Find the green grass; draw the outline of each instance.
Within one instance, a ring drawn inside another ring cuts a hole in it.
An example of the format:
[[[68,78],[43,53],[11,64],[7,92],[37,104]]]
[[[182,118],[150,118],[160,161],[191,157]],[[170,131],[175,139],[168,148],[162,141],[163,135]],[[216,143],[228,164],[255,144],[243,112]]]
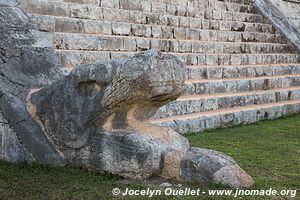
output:
[[[199,134],[191,134],[187,136],[192,146],[209,148],[221,151],[233,157],[245,171],[246,171],[255,179],[255,184],[251,189],[267,189],[271,188],[279,190],[284,189],[297,189],[298,193],[295,199],[300,199],[300,114],[271,121],[264,121],[251,125],[246,125],[233,128],[212,130]],[[47,167],[36,165],[30,165],[22,163],[16,164],[12,164],[4,162],[0,162],[0,199],[67,199],[123,199],[120,197],[115,197],[111,195],[111,190],[116,187],[123,189],[127,188],[134,189],[144,189],[148,188],[157,189],[162,180],[146,182],[134,182],[126,181],[117,176],[95,172],[88,171],[76,168],[59,168]],[[204,190],[226,188],[225,186],[213,185],[183,184],[186,187],[198,188]],[[190,197],[180,198],[181,199],[235,199],[232,197],[211,197],[203,195],[197,198]],[[289,198],[283,196],[275,197],[268,197],[243,197],[242,199],[273,199],[280,200]],[[179,199],[178,197],[160,197],[152,197],[151,199]],[[140,197],[122,198],[125,199],[143,199]]]

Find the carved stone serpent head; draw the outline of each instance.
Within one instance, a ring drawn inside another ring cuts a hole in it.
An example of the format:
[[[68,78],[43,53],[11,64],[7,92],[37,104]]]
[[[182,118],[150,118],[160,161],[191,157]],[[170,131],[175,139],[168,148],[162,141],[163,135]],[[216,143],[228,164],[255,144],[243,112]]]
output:
[[[46,131],[59,146],[67,146],[73,148],[82,148],[86,143],[90,134],[96,131],[102,130],[125,129],[134,130],[142,126],[143,123],[154,115],[158,108],[165,104],[178,98],[183,91],[185,78],[185,68],[182,62],[172,55],[166,55],[154,50],[144,52],[140,53],[127,60],[120,60],[108,62],[98,62],[79,66],[74,69],[62,80],[33,94],[31,99],[37,110],[36,115],[42,123]]]

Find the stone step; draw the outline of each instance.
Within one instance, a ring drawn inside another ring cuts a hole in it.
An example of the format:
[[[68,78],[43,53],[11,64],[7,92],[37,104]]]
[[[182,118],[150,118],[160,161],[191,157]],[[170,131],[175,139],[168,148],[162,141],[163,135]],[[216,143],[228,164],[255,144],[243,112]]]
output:
[[[269,76],[273,76],[293,74],[300,74],[300,64],[274,64],[270,65],[243,65],[221,66],[188,66],[186,75],[187,79],[212,79],[231,78],[254,77]]]
[[[214,54],[192,53],[169,53],[176,56],[183,62],[187,65],[206,65],[210,66],[223,65],[242,65],[265,64],[288,63],[290,64],[300,63],[300,54]],[[70,50],[55,50],[60,59],[62,63],[65,67],[73,67],[76,65],[91,62],[98,60],[125,59],[132,56],[138,52],[131,52],[109,51],[92,51]],[[161,48],[156,48],[159,50],[163,50],[164,46],[161,46]]]
[[[27,0],[23,0],[24,8],[28,13],[44,15],[67,17],[73,18],[86,19],[105,21],[121,22],[139,24],[144,24],[185,28],[197,28],[219,30],[237,31],[239,32],[246,31],[271,33],[275,33],[276,31],[275,27],[269,23],[257,23],[255,19],[254,22],[246,22],[251,20],[238,17],[234,22],[233,18],[232,21],[209,18],[177,17],[179,16],[163,15],[155,13],[146,13],[138,11],[133,11],[119,10],[94,6],[86,6],[78,4],[72,4],[57,2]]]
[[[262,90],[266,90],[280,88],[284,88],[296,86],[300,86],[300,74],[293,75],[269,76],[254,77],[232,78],[215,79],[197,80],[187,80],[186,82],[185,89],[182,95],[190,95],[207,94],[230,93],[235,93],[251,91]]]
[[[202,11],[233,12],[239,14],[246,14],[256,14],[256,11],[253,5],[247,4],[243,4],[232,2],[227,2],[199,0],[191,1],[193,0],[183,1],[164,1],[150,0],[115,0],[42,0],[47,2],[56,3],[62,3],[81,4],[81,6],[91,6],[116,9],[128,11],[138,11],[142,12],[151,13],[165,14],[177,16],[191,16],[189,17],[198,16],[212,16],[212,13],[206,13]],[[29,0],[23,0],[25,3]],[[213,15],[219,15],[218,13]]]
[[[31,14],[31,18],[34,22],[37,28],[42,31],[51,32],[79,33],[90,34],[113,35],[122,35],[143,37],[150,38],[181,39],[211,41],[245,42],[283,43],[287,43],[286,39],[279,34],[267,33],[269,32],[273,32],[272,30],[266,31],[258,32],[254,26],[247,26],[244,31],[218,30],[201,29],[202,25],[193,24],[191,28],[182,28],[169,26],[165,26],[141,24],[127,23],[123,22],[103,21],[84,19],[69,18],[56,16],[50,16]]]
[[[165,1],[165,2],[154,0],[125,0],[104,0],[100,1],[90,0],[63,0],[64,2],[98,6],[105,7],[134,11],[150,12],[154,13],[165,14],[180,16],[199,17],[197,16],[215,17],[215,15],[220,15],[219,11],[222,14],[231,12],[237,15],[235,16],[243,18],[248,15],[255,15],[256,11],[251,4],[242,4],[234,2],[224,2],[199,0],[195,1],[190,0],[186,2],[180,1],[175,2],[173,1]],[[260,15],[256,14],[258,16],[257,20],[267,20]],[[209,10],[209,13],[205,12]],[[231,16],[225,14],[225,16]]]
[[[184,4],[187,5],[192,6],[197,3],[201,1],[204,2],[206,2],[206,0],[190,0],[186,1],[172,0],[148,0],[150,3],[160,3],[171,4],[180,5]],[[47,1],[65,2],[83,4],[88,4],[101,6],[101,0],[49,0]],[[228,2],[229,3],[241,4],[248,5],[252,5],[252,0],[216,0],[216,2],[220,3],[220,2],[224,3]],[[103,3],[102,6],[106,6],[106,4],[111,7],[112,6],[108,3],[104,3],[107,1],[103,0],[105,1],[102,0]],[[147,0],[145,0],[143,1],[147,1]]]
[[[226,93],[207,95],[200,95],[182,96],[177,100],[166,105],[160,108],[159,110],[153,118],[154,119],[177,116],[180,115],[196,113],[212,111],[222,109],[226,109],[243,106],[247,106],[278,102],[282,101],[295,100],[300,99],[300,85],[295,87],[283,88],[266,90],[246,92],[236,93]]]
[[[252,5],[253,3],[253,1],[251,0],[219,0],[217,1],[224,2],[235,3],[248,5]]]
[[[245,106],[233,108],[223,109],[212,111],[196,113],[158,119],[154,119],[149,121],[150,122],[160,126],[170,127],[176,131],[182,133],[200,132],[208,129],[229,127],[241,124],[247,124],[256,122],[260,120],[273,119],[292,114],[300,112],[300,100],[295,100],[283,101],[275,103],[270,103],[255,105]]]
[[[164,52],[187,53],[215,53],[234,54],[249,53],[253,54],[260,53],[289,53],[291,50],[290,45],[286,44],[267,43],[245,42],[218,42],[212,41],[186,40],[165,39],[151,38],[147,38],[132,36],[118,36],[87,34],[61,33],[50,33],[49,38],[53,44],[53,48],[64,50],[75,50],[98,51],[137,51],[153,49],[159,49]]]
[[[176,56],[183,62],[187,65],[206,65],[210,66],[221,65],[242,65],[265,64],[288,63],[294,64],[292,63],[299,63],[300,61],[300,55],[298,54],[210,54],[200,53],[202,54],[196,53],[170,53]],[[118,58],[118,55],[114,55],[115,58]],[[121,58],[125,56],[121,54]]]

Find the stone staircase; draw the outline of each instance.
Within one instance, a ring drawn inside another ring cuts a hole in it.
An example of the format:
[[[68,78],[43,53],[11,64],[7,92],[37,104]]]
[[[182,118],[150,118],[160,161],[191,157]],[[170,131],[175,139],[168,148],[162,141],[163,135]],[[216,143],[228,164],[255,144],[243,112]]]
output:
[[[151,121],[157,124],[170,127],[182,133],[197,132],[216,127],[226,127],[243,123],[250,123],[264,119],[271,119],[300,111],[300,56],[294,49],[267,19],[260,15],[249,0],[124,0],[22,0],[22,5],[40,30],[46,32],[57,54],[65,67],[70,69],[78,64],[102,60],[120,59],[129,57],[139,51],[154,49],[173,54],[183,61],[188,67],[187,73],[186,90],[181,98],[161,108]]]

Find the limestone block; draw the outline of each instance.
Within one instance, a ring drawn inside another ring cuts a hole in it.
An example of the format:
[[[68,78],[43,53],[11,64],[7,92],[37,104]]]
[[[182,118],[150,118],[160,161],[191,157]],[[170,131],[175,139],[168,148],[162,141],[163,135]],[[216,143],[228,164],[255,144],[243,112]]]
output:
[[[206,55],[206,64],[209,65],[218,65],[218,56],[216,55]]]
[[[102,7],[115,8],[119,8],[119,6],[120,2],[122,2],[121,0],[119,3],[119,0],[101,0],[101,5]]]
[[[203,47],[203,51],[210,54],[211,53],[216,53],[214,47],[214,43],[204,43]]]
[[[182,28],[174,28],[174,38],[179,40],[186,39],[186,29]]]
[[[141,11],[142,11],[142,8],[140,3],[139,5],[139,1],[127,0],[123,0],[119,1],[120,3],[120,9],[128,10]]]
[[[110,52],[110,59],[108,60],[120,60],[127,59],[135,55],[135,53],[119,52]]]
[[[120,18],[118,17],[122,14],[118,13],[118,14],[111,9],[105,8],[105,7],[101,9],[103,14],[102,13],[103,17],[103,20],[108,21],[119,22],[116,20]]]
[[[224,2],[218,2],[218,0],[215,4],[215,8],[218,10],[226,10],[226,4],[222,3]]]
[[[157,26],[152,26],[151,29],[152,33],[151,31],[153,37],[156,38],[162,38],[163,37],[162,28],[163,27]]]
[[[57,49],[74,50],[78,50],[82,49],[87,50],[97,50],[98,42],[97,38],[96,37],[92,37],[88,35],[80,35],[74,34],[70,35],[60,34],[55,34],[53,38],[53,43]]]
[[[225,90],[228,92],[232,92],[234,93],[238,91],[238,81],[223,81],[223,87],[225,87]]]
[[[83,33],[84,29],[83,21],[82,20],[66,19],[62,20],[60,19],[56,19],[55,22],[55,31],[58,32],[76,33]]]
[[[233,14],[235,13],[231,12],[223,11],[221,9],[222,15],[222,20],[234,21],[233,20]]]
[[[231,56],[229,55],[219,55],[218,62],[219,65],[229,65],[230,64]]]
[[[179,26],[182,28],[189,28],[190,23],[189,22],[189,18],[183,17],[179,17]]]
[[[224,44],[222,43],[213,43],[213,47],[215,51],[213,52],[218,53],[224,53]]]
[[[183,1],[182,3],[177,5],[177,11],[179,16],[187,16],[187,9],[186,5],[183,5]]]
[[[157,13],[164,14],[168,11],[167,10],[166,4],[158,3],[152,3],[151,6],[152,10],[151,10],[153,13]]]
[[[114,35],[130,35],[131,33],[131,25],[127,24],[113,23],[112,26],[112,31]]]
[[[218,108],[218,99],[214,98],[212,99],[206,99],[203,104],[203,106],[200,111],[202,110],[206,111],[217,110]]]
[[[43,7],[42,10],[43,13],[47,15],[52,15],[66,17],[68,16],[68,9],[69,9],[67,4],[53,3],[49,4],[51,3],[45,2],[41,2],[41,6]],[[37,9],[39,10],[38,7]]]
[[[173,52],[178,52],[179,50],[179,42],[176,40],[171,40],[170,43],[170,51]]]
[[[157,14],[158,16],[158,21],[154,24],[160,25],[167,26],[169,22],[168,17],[169,16]]]
[[[161,18],[161,20],[160,20],[160,16],[156,14],[146,14],[146,21],[148,24],[155,25],[164,25],[166,21],[164,21],[164,17]]]
[[[147,19],[146,15],[142,14],[144,13],[138,12],[131,12],[133,11],[129,12],[131,14],[129,15],[132,20],[129,22],[133,23],[140,24],[145,24],[147,23]]]
[[[142,11],[147,12],[151,12],[151,2],[148,0],[141,0],[140,5],[140,6],[142,10]]]
[[[234,36],[234,41],[237,42],[242,42],[242,34],[240,33],[235,33],[233,34]],[[259,41],[263,41],[265,40],[261,40]]]
[[[205,65],[206,63],[206,56],[202,54],[198,54],[197,56],[197,60],[199,65]]]
[[[201,30],[200,35],[200,40],[203,41],[209,41],[210,39],[210,33],[209,35],[210,31],[208,30]]]
[[[179,50],[178,48],[179,52],[184,53],[191,52],[191,42],[185,41],[180,41],[179,44]]]
[[[192,28],[201,29],[202,27],[202,21],[200,19],[194,18],[190,18],[189,21],[190,21],[190,25],[188,25]]]
[[[83,32],[89,34],[100,34],[111,35],[112,33],[112,27],[111,23],[107,22],[96,21],[92,20],[87,20],[89,21],[84,21],[83,26]]]
[[[289,95],[289,99],[292,100],[299,99],[300,97],[300,91],[295,91],[293,92]]]
[[[163,38],[168,39],[173,39],[174,37],[173,32],[174,28],[170,27],[162,27],[162,34]]]
[[[217,21],[210,21],[209,25],[209,29],[214,30],[219,30],[219,22]],[[218,33],[216,32],[212,32],[216,34]]]
[[[210,27],[210,21],[205,19],[204,19],[202,20],[201,21],[202,29],[209,29]]]
[[[234,42],[235,40],[235,35],[232,33],[228,33],[227,37],[227,41],[230,42]],[[233,45],[236,49],[239,45],[240,44],[233,44]]]
[[[82,61],[81,58],[80,54],[70,53],[60,53],[62,54],[57,54],[57,56],[62,64],[63,65],[67,68],[71,68],[73,67]]]
[[[241,55],[231,55],[230,63],[233,65],[241,65],[242,61],[241,59]]]
[[[198,8],[195,12],[195,18],[204,19],[204,10],[202,10]]]
[[[156,49],[156,50],[168,52],[170,48],[170,43],[166,40],[151,40],[151,49]]]
[[[147,39],[140,38],[136,38],[136,45],[138,50],[149,50],[150,48],[150,41]]]
[[[197,55],[193,54],[190,54],[186,55],[186,64],[189,65],[198,65],[199,63],[198,64],[198,59]]]
[[[195,7],[187,7],[186,11],[186,15],[187,17],[191,17],[192,18],[196,16],[196,13],[197,11]]]
[[[98,12],[97,15],[92,15],[91,11],[89,11],[93,9],[94,8],[89,8],[92,6],[85,5],[85,8],[81,7],[83,6],[79,4],[69,4],[68,6],[69,14],[68,12],[67,16],[72,18],[89,19],[103,19],[102,11],[101,9],[97,9]],[[56,14],[52,13],[50,14],[54,15]]]
[[[219,10],[213,10],[212,13],[212,18],[215,20],[221,20],[222,18],[222,12]]]
[[[168,16],[168,22],[170,26],[179,27],[179,17],[175,16]]]
[[[216,79],[223,78],[223,76],[226,76],[225,73],[226,73],[224,68],[224,71],[222,68],[214,67],[208,67],[207,70],[207,78],[210,79],[210,78],[212,79]],[[224,72],[224,75],[223,74]]]
[[[177,6],[172,4],[167,4],[166,10],[168,14],[172,15],[176,15],[177,13]]]
[[[204,18],[210,20],[214,19],[213,18],[213,11],[211,10],[205,10],[204,13]]]
[[[110,60],[110,56],[109,52],[105,51],[107,52],[92,51],[94,52],[80,52],[80,54],[81,62],[77,62],[75,66],[79,64],[82,64],[94,62],[98,60]]]
[[[130,51],[136,51],[137,49],[137,44],[136,39],[132,38],[124,38],[123,43],[124,41],[123,46],[123,50]]]
[[[231,29],[231,24],[225,21],[219,21],[219,30],[230,31]]]
[[[199,40],[200,37],[199,32],[198,30],[194,29],[187,29],[186,34],[186,39],[191,40]]]
[[[55,31],[55,21],[57,21],[53,18],[55,17],[49,16],[37,16],[35,15],[31,17],[32,20],[35,25],[36,28],[42,31],[46,31],[53,32]]]
[[[151,28],[152,27],[143,25],[135,24],[133,25],[132,26],[132,34],[136,36],[143,37],[150,37],[151,35]]]
[[[203,48],[203,43],[197,42],[193,42],[192,45],[192,52],[195,53],[203,53],[204,51],[203,52],[204,46]]]

